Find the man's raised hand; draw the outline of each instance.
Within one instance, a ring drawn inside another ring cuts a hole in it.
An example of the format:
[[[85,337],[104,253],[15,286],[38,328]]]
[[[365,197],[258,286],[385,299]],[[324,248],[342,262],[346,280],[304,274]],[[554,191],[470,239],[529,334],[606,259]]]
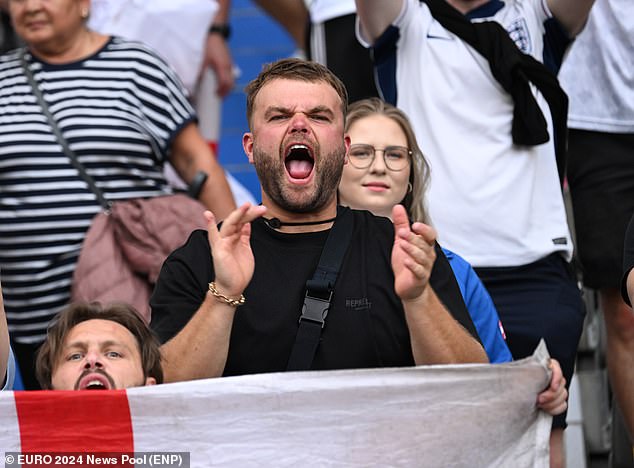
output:
[[[254,269],[254,259],[250,244],[251,221],[263,215],[266,211],[266,207],[259,205],[253,205],[245,203],[230,214],[222,223],[218,230],[215,217],[212,212],[206,210],[205,214],[208,224],[208,237],[212,253],[216,287],[224,294],[231,297],[238,296],[243,292],[251,279]]]
[[[410,226],[405,208],[401,205],[396,205],[392,211],[392,218],[395,232],[395,236],[392,254],[392,267],[395,278],[395,291],[402,300],[411,300],[419,298],[427,286],[436,257],[435,248],[436,231],[431,227],[418,221]]]

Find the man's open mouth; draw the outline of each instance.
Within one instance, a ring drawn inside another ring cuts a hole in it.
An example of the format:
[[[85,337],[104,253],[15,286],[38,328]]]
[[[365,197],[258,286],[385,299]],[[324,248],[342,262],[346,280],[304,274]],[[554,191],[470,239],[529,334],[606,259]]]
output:
[[[291,178],[301,180],[306,179],[311,175],[314,165],[314,160],[311,149],[307,145],[301,144],[293,144],[287,149],[285,157],[285,166],[288,173]]]
[[[93,372],[87,375],[82,376],[79,380],[77,386],[76,384],[76,389],[81,390],[104,390],[113,389],[114,385],[109,378],[102,374]]]

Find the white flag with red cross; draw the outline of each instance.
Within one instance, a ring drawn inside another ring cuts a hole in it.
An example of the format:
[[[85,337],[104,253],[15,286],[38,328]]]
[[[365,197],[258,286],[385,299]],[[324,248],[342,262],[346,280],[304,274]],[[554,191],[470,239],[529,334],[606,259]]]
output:
[[[0,446],[8,457],[27,453],[50,454],[84,454],[83,467],[89,454],[187,454],[180,466],[204,467],[211,466],[233,467],[328,466],[357,467],[379,466],[458,467],[548,467],[551,417],[535,408],[536,396],[548,383],[547,354],[538,351],[533,357],[505,364],[481,365],[422,366],[411,368],[279,373],[220,378],[111,391],[39,391],[5,392],[0,395]]]

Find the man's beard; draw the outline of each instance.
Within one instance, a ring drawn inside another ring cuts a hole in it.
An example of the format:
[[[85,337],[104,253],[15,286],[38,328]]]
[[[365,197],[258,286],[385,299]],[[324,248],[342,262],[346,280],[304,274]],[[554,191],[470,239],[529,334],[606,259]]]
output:
[[[289,212],[304,213],[314,212],[325,206],[336,194],[342,173],[345,154],[345,147],[343,143],[340,147],[328,154],[320,156],[314,163],[314,182],[311,188],[303,186],[292,186],[288,183],[286,171],[283,160],[279,154],[274,156],[268,155],[254,146],[254,154],[253,158],[256,171],[264,193],[281,208]]]

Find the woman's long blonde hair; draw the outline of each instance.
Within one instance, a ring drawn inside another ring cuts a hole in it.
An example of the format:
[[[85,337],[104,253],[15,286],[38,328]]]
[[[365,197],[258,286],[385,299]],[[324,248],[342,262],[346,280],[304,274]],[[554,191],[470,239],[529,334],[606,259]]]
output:
[[[406,135],[407,145],[412,153],[412,164],[410,170],[409,182],[413,190],[408,190],[401,203],[406,209],[411,220],[423,222],[428,224],[430,222],[425,203],[425,194],[428,187],[430,176],[430,168],[418,144],[413,130],[409,120],[405,113],[396,107],[378,98],[374,97],[354,102],[349,106],[345,126],[346,134],[355,122],[363,118],[376,114],[384,116],[396,122]]]

